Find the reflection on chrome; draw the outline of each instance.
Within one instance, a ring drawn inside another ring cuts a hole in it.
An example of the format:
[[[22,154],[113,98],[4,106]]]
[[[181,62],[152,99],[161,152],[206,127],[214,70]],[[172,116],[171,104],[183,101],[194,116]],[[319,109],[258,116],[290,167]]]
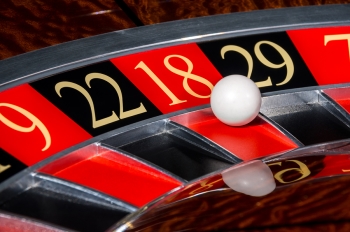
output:
[[[259,160],[255,160],[242,165],[237,166],[227,169],[222,172],[223,181],[233,190],[244,194],[257,197],[264,196],[272,192],[276,188],[276,184],[272,173],[270,169],[266,164]]]

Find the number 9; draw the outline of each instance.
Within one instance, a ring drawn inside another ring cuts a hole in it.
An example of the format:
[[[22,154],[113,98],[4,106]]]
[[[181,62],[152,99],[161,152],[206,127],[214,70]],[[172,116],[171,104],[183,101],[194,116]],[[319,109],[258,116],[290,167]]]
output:
[[[286,66],[287,70],[286,78],[285,78],[283,82],[276,84],[278,86],[283,85],[289,82],[291,79],[293,75],[294,71],[294,67],[292,59],[284,49],[278,45],[272,42],[268,41],[260,41],[255,45],[254,50],[255,53],[260,62],[261,62],[266,66],[275,69],[282,68],[280,67]],[[284,62],[279,64],[275,64],[266,59],[264,55],[262,53],[260,49],[260,44],[267,44],[276,49],[282,57],[284,61]]]
[[[43,151],[47,150],[50,147],[51,143],[51,138],[49,133],[47,129],[43,123],[36,117],[32,114],[24,109],[15,105],[7,103],[0,103],[0,107],[7,107],[12,109],[20,113],[29,119],[33,124],[29,127],[23,127],[16,124],[9,120],[0,113],[0,121],[1,121],[10,128],[20,132],[29,133],[27,132],[32,132],[37,126],[43,135],[45,139],[46,144],[44,148],[41,150]]]

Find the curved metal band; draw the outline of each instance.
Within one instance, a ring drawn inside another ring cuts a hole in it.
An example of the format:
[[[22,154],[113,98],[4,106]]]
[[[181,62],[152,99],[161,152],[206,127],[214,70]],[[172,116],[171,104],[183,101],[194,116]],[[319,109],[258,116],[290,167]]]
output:
[[[0,62],[0,91],[14,86],[65,71],[118,56],[161,47],[179,44],[232,37],[261,33],[281,31],[291,29],[317,27],[341,25],[350,25],[350,5],[327,5],[325,6],[317,6],[258,11],[213,16],[183,20],[113,32],[92,37],[69,42],[28,53],[4,60]]]

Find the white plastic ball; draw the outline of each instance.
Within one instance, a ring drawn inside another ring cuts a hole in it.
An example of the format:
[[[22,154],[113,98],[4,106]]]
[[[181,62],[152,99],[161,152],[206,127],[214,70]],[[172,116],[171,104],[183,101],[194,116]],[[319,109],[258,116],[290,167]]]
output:
[[[240,75],[230,75],[220,80],[213,88],[210,101],[212,110],[214,114],[219,120],[228,125],[233,126],[241,126],[247,124],[253,120],[258,114],[260,110],[261,104],[261,94],[259,89],[254,82],[250,79],[244,76]]]

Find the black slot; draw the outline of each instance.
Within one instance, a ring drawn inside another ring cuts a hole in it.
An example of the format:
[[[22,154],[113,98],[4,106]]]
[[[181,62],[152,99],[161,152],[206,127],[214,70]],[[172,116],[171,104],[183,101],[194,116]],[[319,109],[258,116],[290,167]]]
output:
[[[14,213],[41,220],[67,228],[79,231],[104,231],[128,214],[127,212],[88,201],[73,196],[55,192],[41,187],[34,187],[18,195],[5,203],[0,207],[2,210]]]
[[[185,180],[189,181],[220,169],[230,167],[233,163],[199,147],[187,141],[168,133],[161,133],[120,147],[120,149],[124,150],[143,159],[155,164],[162,168],[167,170],[184,179]]]
[[[323,107],[321,104],[309,104],[305,105],[300,105],[278,108],[278,114],[274,116],[269,117],[287,130],[293,135],[301,142],[305,145],[309,145],[314,144],[332,141],[350,138],[350,129],[340,120]],[[268,116],[270,114],[265,114]]]
[[[12,176],[26,168],[27,166],[17,159],[6,152],[0,148],[0,165],[2,165],[4,169],[3,170],[1,173],[0,178],[0,183],[6,180]]]

